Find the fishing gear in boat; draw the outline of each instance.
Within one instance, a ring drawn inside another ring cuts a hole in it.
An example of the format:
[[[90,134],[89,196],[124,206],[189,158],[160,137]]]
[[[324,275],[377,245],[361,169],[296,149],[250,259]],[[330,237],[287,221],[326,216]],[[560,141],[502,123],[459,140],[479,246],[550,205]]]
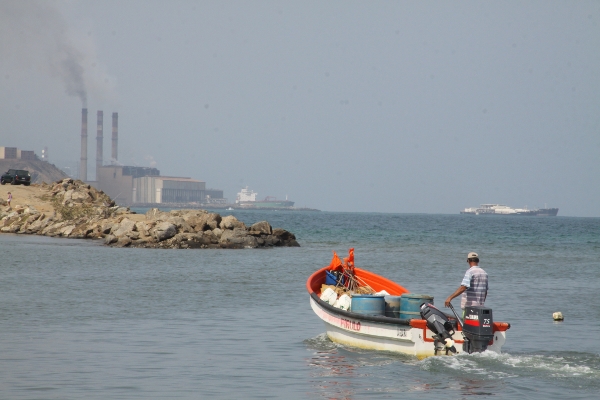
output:
[[[334,251],[334,255],[330,265],[330,269],[326,271],[326,284],[334,286],[350,293],[363,294],[371,294],[376,292],[363,280],[356,276],[354,268],[354,248],[350,248],[349,251],[348,257],[345,257],[342,262],[336,252]]]

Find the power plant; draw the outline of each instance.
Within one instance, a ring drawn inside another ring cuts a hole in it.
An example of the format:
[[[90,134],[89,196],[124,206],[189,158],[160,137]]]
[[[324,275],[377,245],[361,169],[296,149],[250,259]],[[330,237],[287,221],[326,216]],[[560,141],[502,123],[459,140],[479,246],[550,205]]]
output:
[[[118,113],[112,112],[112,141],[110,165],[104,165],[103,152],[103,111],[97,111],[96,159],[95,181],[88,181],[87,163],[88,123],[88,109],[83,107],[81,123],[81,150],[79,174],[80,180],[88,183],[105,192],[119,205],[125,205],[142,204],[146,205],[157,204],[184,204],[188,203],[199,204],[210,203],[214,205],[225,204],[226,200],[223,196],[223,191],[218,189],[207,189],[205,182],[185,177],[168,177],[160,176],[160,172],[157,168],[121,165],[118,161]]]

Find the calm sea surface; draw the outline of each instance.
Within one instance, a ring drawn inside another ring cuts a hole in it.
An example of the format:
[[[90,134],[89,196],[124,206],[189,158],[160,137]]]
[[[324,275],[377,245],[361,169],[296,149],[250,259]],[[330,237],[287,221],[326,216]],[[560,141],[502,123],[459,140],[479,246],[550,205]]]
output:
[[[302,212],[232,211],[247,224],[262,220],[295,233],[302,247],[253,250],[163,250],[106,248],[97,241],[0,234],[0,398],[5,399],[201,399],[324,398],[328,399],[399,398],[461,399],[473,395],[532,399],[598,398],[600,391],[600,218],[556,218]],[[487,306],[493,307],[495,320],[512,323],[503,352],[419,360],[408,356],[349,348],[332,344],[324,334],[324,325],[311,310],[304,282],[313,271],[329,263],[334,249],[341,255],[354,246],[357,265],[397,281],[413,292],[432,294],[438,306],[457,288],[467,267],[466,253],[476,251],[491,280]],[[554,311],[562,311],[566,321],[558,323],[551,319]]]

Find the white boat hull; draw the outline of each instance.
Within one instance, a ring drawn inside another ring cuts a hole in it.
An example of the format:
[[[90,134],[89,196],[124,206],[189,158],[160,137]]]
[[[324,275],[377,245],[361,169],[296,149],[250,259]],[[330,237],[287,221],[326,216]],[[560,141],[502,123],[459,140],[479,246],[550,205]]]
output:
[[[357,348],[402,353],[412,355],[421,358],[437,355],[446,355],[445,351],[440,350],[436,351],[433,334],[429,329],[391,322],[390,323],[366,320],[355,314],[358,318],[352,318],[346,313],[342,315],[329,310],[322,306],[311,296],[310,301],[313,311],[324,321],[327,335],[333,342]],[[488,345],[488,350],[500,353],[506,337],[505,331],[495,331],[492,344]],[[458,353],[462,353],[462,332],[456,332],[452,338],[456,343],[456,349]]]

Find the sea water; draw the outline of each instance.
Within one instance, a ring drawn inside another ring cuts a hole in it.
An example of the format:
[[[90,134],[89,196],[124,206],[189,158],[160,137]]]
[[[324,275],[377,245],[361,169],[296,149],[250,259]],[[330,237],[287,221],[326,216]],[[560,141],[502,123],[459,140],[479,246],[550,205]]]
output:
[[[473,394],[502,398],[597,398],[600,391],[600,218],[513,217],[305,212],[231,211],[246,224],[264,220],[295,233],[301,248],[226,250],[168,250],[109,248],[94,240],[61,239],[21,235],[0,235],[0,399],[85,399],[316,398],[338,399],[387,398],[465,398]],[[337,345],[326,337],[323,323],[311,310],[304,282],[313,271],[328,264],[335,249],[342,258],[350,247],[355,248],[356,265],[393,279],[413,292],[434,295],[436,305],[443,307],[444,299],[458,287],[467,268],[466,254],[477,251],[491,282],[486,306],[492,307],[495,320],[511,322],[502,354],[491,353],[419,359],[406,355],[363,350]],[[552,313],[561,310],[565,322],[553,322]]]

